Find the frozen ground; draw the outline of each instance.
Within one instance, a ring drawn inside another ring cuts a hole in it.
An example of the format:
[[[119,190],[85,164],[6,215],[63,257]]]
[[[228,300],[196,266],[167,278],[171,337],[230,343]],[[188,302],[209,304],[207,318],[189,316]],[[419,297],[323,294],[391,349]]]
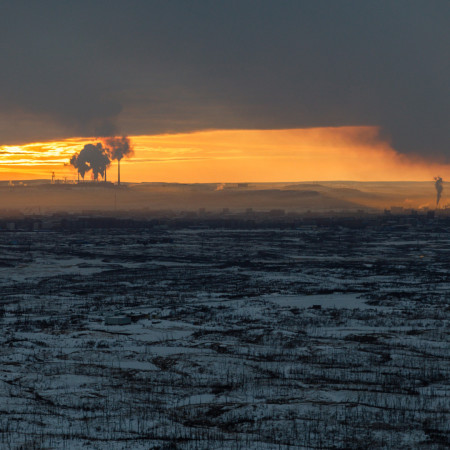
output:
[[[441,449],[450,446],[449,272],[450,234],[417,225],[396,231],[380,225],[359,230],[339,226],[260,229],[202,229],[82,230],[67,232],[0,234],[1,333],[0,340],[0,449],[154,449],[425,448]],[[117,312],[132,316],[131,325],[106,326],[103,318]]]

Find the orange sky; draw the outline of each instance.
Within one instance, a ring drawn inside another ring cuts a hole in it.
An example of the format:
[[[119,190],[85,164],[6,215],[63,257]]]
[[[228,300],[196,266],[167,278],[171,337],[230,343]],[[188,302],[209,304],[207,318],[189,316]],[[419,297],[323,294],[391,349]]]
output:
[[[438,175],[444,176],[450,169],[450,165],[437,164],[398,154],[385,142],[379,139],[377,127],[321,128],[277,130],[217,130],[180,134],[131,137],[135,150],[135,157],[121,162],[121,177],[122,181],[187,182],[257,182],[339,180],[372,181],[404,181],[408,180],[427,181]],[[76,179],[76,172],[68,163],[70,156],[94,139],[73,138],[59,141],[0,147],[0,179],[7,180],[50,178],[53,170],[59,179]],[[114,182],[117,178],[117,170],[115,161],[108,171],[108,179]]]

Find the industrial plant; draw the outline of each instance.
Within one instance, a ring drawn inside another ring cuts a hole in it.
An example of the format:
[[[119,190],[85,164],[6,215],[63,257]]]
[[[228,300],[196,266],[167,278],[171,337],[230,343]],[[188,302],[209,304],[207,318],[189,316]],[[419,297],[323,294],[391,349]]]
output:
[[[70,164],[77,170],[78,176],[78,184],[80,181],[80,176],[83,182],[86,174],[91,171],[94,182],[99,181],[99,177],[103,178],[103,182],[107,183],[107,170],[110,166],[112,161],[116,159],[118,166],[117,186],[121,186],[120,175],[120,162],[125,157],[131,157],[134,153],[129,137],[123,136],[121,137],[114,137],[106,138],[101,142],[94,144],[86,144],[80,152],[73,155],[70,160]]]

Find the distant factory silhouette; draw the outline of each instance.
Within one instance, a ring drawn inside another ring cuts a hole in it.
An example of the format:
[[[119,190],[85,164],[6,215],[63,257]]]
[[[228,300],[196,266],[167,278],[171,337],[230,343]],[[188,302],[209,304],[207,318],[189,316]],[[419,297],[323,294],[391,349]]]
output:
[[[95,144],[86,144],[80,152],[74,154],[70,159],[70,164],[77,169],[78,175],[78,182],[80,182],[80,175],[83,180],[87,172],[92,171],[94,181],[98,181],[100,175],[105,183],[107,180],[107,169],[111,164],[111,160],[117,160],[118,164],[118,179],[117,184],[120,185],[120,162],[123,157],[130,157],[135,153],[130,140],[126,135],[121,137],[114,137],[106,138]]]

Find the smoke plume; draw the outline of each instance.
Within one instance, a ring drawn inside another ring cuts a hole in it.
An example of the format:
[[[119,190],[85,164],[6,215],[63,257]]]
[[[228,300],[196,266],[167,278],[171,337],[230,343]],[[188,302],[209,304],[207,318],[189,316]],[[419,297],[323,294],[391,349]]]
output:
[[[79,174],[84,180],[85,173],[89,170],[89,166],[86,163],[86,162],[79,159],[79,155],[80,154],[76,153],[71,157],[70,162],[70,164],[77,169],[77,170]]]
[[[120,160],[124,157],[129,157],[133,156],[134,152],[129,138],[125,136],[120,137],[113,137],[104,139],[104,144],[108,151],[109,155],[112,160]]]
[[[70,160],[70,163],[77,169],[83,180],[86,172],[92,170],[95,180],[98,180],[99,174],[104,180],[107,168],[110,164],[110,158],[107,149],[100,143],[95,144],[86,144],[80,153],[75,153]]]
[[[438,206],[442,194],[443,188],[443,181],[441,177],[438,176],[434,178],[435,182],[435,187],[437,194],[436,202],[436,206]]]

